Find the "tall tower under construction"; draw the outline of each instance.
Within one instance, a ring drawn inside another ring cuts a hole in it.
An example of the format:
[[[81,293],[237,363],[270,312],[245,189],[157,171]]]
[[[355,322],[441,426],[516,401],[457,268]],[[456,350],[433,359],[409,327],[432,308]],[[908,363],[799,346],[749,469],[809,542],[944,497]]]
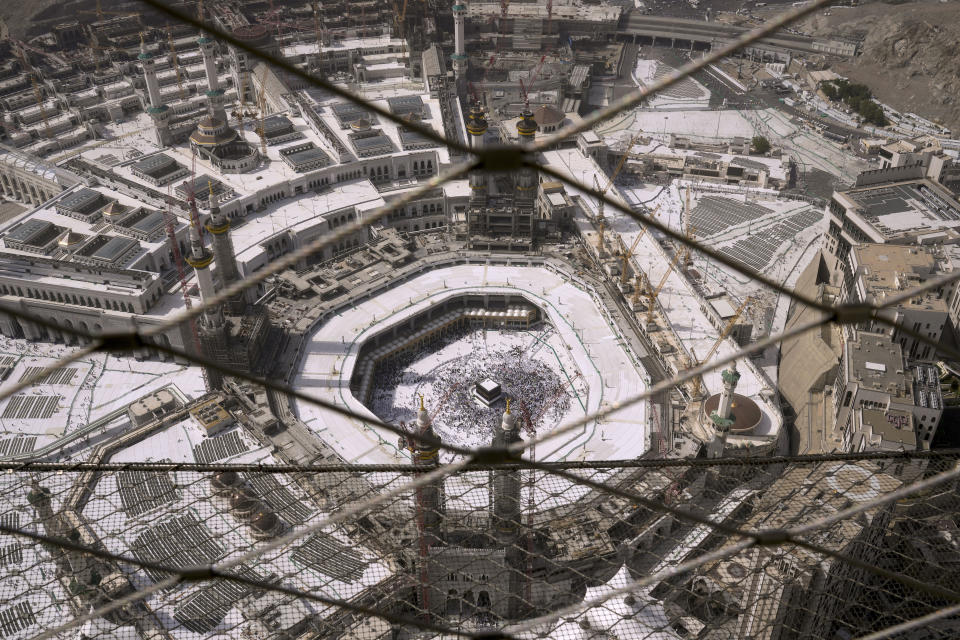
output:
[[[221,287],[225,288],[240,280],[240,275],[233,244],[230,234],[230,222],[219,206],[219,202],[211,184],[210,191],[210,216],[205,229],[211,234],[217,274]],[[251,288],[247,288],[238,298],[249,303],[256,292]]]
[[[242,295],[224,304],[215,304],[205,311],[198,328],[201,347],[204,357],[230,369],[265,375],[272,361],[272,353],[279,341],[270,339],[273,332],[265,308],[248,303]],[[236,258],[229,235],[229,227],[217,205],[216,197],[211,187],[211,204],[216,210],[216,216],[212,215],[208,226],[213,236],[213,253],[203,245],[200,222],[195,200],[190,201],[192,221],[190,230],[191,248],[187,262],[195,271],[202,302],[207,303],[225,286],[239,280]],[[212,388],[220,388],[224,378],[221,373],[208,366],[207,378]],[[210,265],[215,264],[222,284],[218,288]]]

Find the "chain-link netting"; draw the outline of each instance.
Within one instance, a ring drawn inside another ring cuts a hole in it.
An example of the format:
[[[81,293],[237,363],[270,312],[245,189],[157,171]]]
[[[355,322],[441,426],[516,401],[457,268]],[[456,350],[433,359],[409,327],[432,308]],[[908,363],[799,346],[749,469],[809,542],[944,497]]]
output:
[[[275,469],[254,465],[92,464],[75,466],[26,463],[1,475],[0,538],[0,623],[5,637],[167,638],[403,638],[500,633],[500,637],[583,638],[831,638],[864,636],[954,607],[959,597],[956,456],[893,454],[743,460],[523,465],[486,465],[451,470],[426,467]],[[925,624],[925,637],[955,637],[956,629],[947,618]]]
[[[163,323],[124,335],[94,335],[10,308],[4,313],[89,343],[57,363],[61,367],[95,352],[160,352],[390,431],[421,453],[436,446],[456,456],[440,466],[291,468],[125,464],[55,465],[26,462],[5,467],[0,512],[0,638],[403,638],[456,636],[538,638],[748,638],[957,637],[958,588],[957,584],[956,461],[952,455],[910,454],[702,461],[656,461],[584,464],[534,463],[527,452],[536,443],[607,417],[786,338],[832,323],[853,326],[870,319],[930,345],[931,339],[878,313],[919,292],[951,284],[960,274],[950,274],[877,305],[834,306],[806,297],[555,169],[538,164],[537,153],[594,126],[825,4],[820,0],[795,9],[527,147],[471,149],[379,107],[157,0],[142,2],[308,82],[447,146],[466,159],[380,208],[273,260],[261,269]],[[682,372],[550,432],[501,446],[472,449],[439,442],[432,434],[373,419],[273,380],[264,380],[154,340],[172,326],[197,320],[204,312],[378,221],[444,183],[472,171],[511,172],[531,166],[767,287],[821,312],[820,318]],[[40,367],[0,392],[5,399],[45,378],[55,367]],[[944,354],[960,360],[960,352],[934,343]]]

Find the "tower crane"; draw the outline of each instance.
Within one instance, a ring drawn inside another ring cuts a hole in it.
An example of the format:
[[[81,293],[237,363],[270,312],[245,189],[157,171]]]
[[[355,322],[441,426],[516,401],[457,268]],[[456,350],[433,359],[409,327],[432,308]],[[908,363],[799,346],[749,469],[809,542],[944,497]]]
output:
[[[690,202],[690,186],[687,184],[686,191],[683,226],[684,228],[684,235],[688,242],[685,245],[684,268],[690,267],[690,259],[692,255],[690,248],[694,240],[695,228],[692,224],[692,216]]]
[[[101,22],[105,20],[105,16],[115,16],[119,17],[130,16],[136,16],[141,27],[142,25],[142,21],[141,14],[137,12],[109,11],[102,10],[101,0],[96,0],[95,10],[81,10],[77,13],[84,14],[93,14],[97,16],[97,21]]]
[[[637,246],[642,236],[639,233],[632,245],[628,250],[622,252],[621,257],[622,259],[620,283],[622,290],[626,291],[629,284],[629,278],[628,274],[629,268],[629,260]]]
[[[74,157],[92,149],[115,142],[121,139],[144,132],[149,131],[153,127],[147,127],[131,131],[126,132],[114,137],[99,141],[91,145],[72,150],[65,154],[50,159],[49,162],[56,164],[68,159]]]
[[[318,50],[318,64],[317,62],[318,73],[321,77],[325,76],[323,69],[323,42],[319,8],[319,3],[315,0],[312,4],[312,8],[315,32]]]
[[[629,141],[623,153],[618,161],[605,186],[601,188],[595,174],[594,175],[594,183],[598,192],[603,196],[605,196],[622,170],[629,155],[630,150],[642,133],[642,130],[635,133]],[[604,241],[605,218],[604,217],[604,201],[601,199],[597,199],[598,214],[596,218],[599,238],[599,249],[602,250]]]
[[[29,73],[34,94],[44,125],[46,138],[51,139],[52,135],[47,116],[43,98],[43,94],[37,79],[37,74],[36,70],[30,63],[26,51],[24,43],[21,42],[19,48],[19,55],[25,71]]]
[[[257,100],[257,104],[259,111],[259,122],[257,132],[260,139],[263,158],[265,163],[267,160],[267,146],[265,134],[264,123],[266,108],[265,91],[266,85],[267,65],[264,64],[261,79],[261,85]]]
[[[709,361],[716,353],[724,339],[726,339],[732,331],[742,314],[752,301],[752,297],[747,297],[739,306],[729,320],[717,339],[706,354],[702,359],[694,359],[693,366],[696,367]],[[699,396],[701,393],[702,381],[703,383],[702,375],[698,375],[694,380],[694,396]]]
[[[639,269],[635,277],[635,282],[634,293],[631,302],[631,306],[634,311],[638,310],[640,305],[641,295],[645,288],[646,275],[641,271]]]
[[[177,82],[181,100],[185,99],[180,68],[170,26],[168,25],[166,28],[167,37],[169,49],[176,75]]]
[[[239,77],[238,94],[239,102],[237,108],[232,114],[236,116],[237,120],[237,124],[242,136],[243,126],[244,108],[245,104],[244,97],[245,86],[244,79],[244,74],[240,72]]]
[[[632,256],[641,239],[642,239],[649,225],[645,225],[635,239],[629,250],[623,251],[621,255],[622,260],[621,277],[620,285],[624,291],[627,289],[629,280],[628,273],[629,260]],[[661,205],[657,205],[651,214],[651,217],[656,217]]]
[[[605,228],[604,205],[604,201],[601,199],[597,199],[597,210],[596,223],[598,235],[598,253],[602,253],[604,248],[604,234]],[[594,183],[597,190],[604,194],[605,190],[602,191],[595,173],[593,176]]]
[[[42,92],[36,79],[37,78],[31,75],[31,79],[34,95],[43,120],[45,132],[45,136],[49,139],[53,137],[49,124],[44,103]]]
[[[402,42],[405,40],[404,31],[404,23],[408,5],[408,0],[403,0],[402,8],[398,9],[397,0],[391,0],[391,3],[394,15],[394,24],[397,29],[397,32]],[[403,51],[405,54],[405,44],[402,44]]]
[[[656,288],[648,289],[648,323],[653,321],[653,312],[655,303],[670,274],[683,257],[684,251],[681,249],[675,253],[673,258],[667,268]]]

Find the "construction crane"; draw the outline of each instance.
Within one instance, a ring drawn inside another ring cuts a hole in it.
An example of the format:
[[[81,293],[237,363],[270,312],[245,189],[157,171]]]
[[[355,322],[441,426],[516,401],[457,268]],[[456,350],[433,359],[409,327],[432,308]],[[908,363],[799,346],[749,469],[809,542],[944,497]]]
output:
[[[47,116],[43,98],[43,93],[37,79],[38,74],[36,70],[30,63],[26,51],[26,45],[19,41],[19,56],[23,65],[25,72],[29,73],[36,102],[39,108],[44,125],[46,138],[51,139],[52,135]]]
[[[266,85],[267,65],[263,63],[263,72],[261,78],[261,85],[257,100],[257,104],[259,111],[259,122],[257,130],[261,143],[261,147],[264,163],[267,159],[267,145],[264,124],[266,109],[265,91]]]
[[[115,50],[114,47],[105,47],[91,44],[87,44],[86,47],[90,49],[90,53],[95,65],[95,73],[99,74],[100,71],[101,55],[96,52],[103,51],[111,51]],[[111,59],[107,56],[108,61]]]
[[[643,237],[649,226],[645,225],[635,239],[629,250],[621,252],[622,263],[621,278],[621,288],[626,291],[628,284],[628,263],[629,259],[633,254],[640,241]],[[651,214],[651,217],[656,217],[661,205],[657,205]],[[622,239],[619,241],[622,243]]]
[[[136,12],[110,11],[103,11],[101,4],[101,0],[96,0],[95,10],[81,10],[76,13],[83,14],[93,14],[97,16],[97,20],[101,22],[105,20],[107,16],[115,16],[119,17],[128,16],[136,16],[142,27],[142,22],[140,13]]]
[[[640,305],[641,297],[642,293],[645,289],[644,282],[645,284],[646,277],[644,273],[638,269],[638,271],[635,277],[635,284],[634,293],[631,302],[632,310],[637,311]]]
[[[391,4],[394,12],[394,23],[397,28],[400,39],[403,40],[404,36],[404,30],[403,26],[408,5],[408,0],[403,0],[402,8],[398,9],[396,0],[391,0]]]
[[[528,78],[529,86],[529,90],[533,91],[534,84],[540,73],[544,64],[546,58],[550,50],[543,54],[534,70]],[[529,109],[529,101],[528,90],[524,84],[522,78],[520,80],[521,88],[525,102],[525,106]]]
[[[648,287],[648,323],[653,322],[653,312],[655,303],[670,274],[683,257],[683,250],[681,249],[675,253],[673,258],[667,268],[656,288],[652,289]]]
[[[594,182],[597,190],[601,196],[606,196],[606,194],[613,185],[615,180],[625,165],[626,160],[633,145],[643,132],[639,131],[633,136],[632,136],[618,162],[608,179],[606,186],[601,188],[595,174],[594,175]],[[599,239],[600,243],[599,248],[603,249],[605,219],[604,216],[604,202],[602,198],[598,198],[597,202],[598,210],[597,220]]]
[[[628,270],[629,272],[629,260],[639,243],[643,235],[642,231],[637,236],[629,250],[623,251],[621,256],[622,260],[620,285],[623,290],[627,289],[629,281]]]
[[[634,245],[635,247],[638,241],[639,243],[639,239],[643,237],[650,225],[644,225],[643,230],[642,228],[635,242]],[[660,209],[662,205],[658,204],[651,212],[650,215],[651,218],[656,218]]]
[[[315,1],[312,4],[314,27],[316,36],[318,51],[317,66],[318,72],[321,77],[326,76],[323,72],[323,42],[319,8],[319,3]]]
[[[726,339],[732,331],[741,316],[745,310],[752,301],[752,297],[748,297],[742,302],[728,321],[718,338],[711,347],[705,356],[701,359],[694,359],[693,366],[696,367],[709,361],[716,353],[724,339]],[[701,375],[697,375],[693,382],[694,386],[694,397],[700,397],[703,379]]]
[[[604,233],[605,227],[604,206],[605,202],[601,199],[597,199],[597,209],[596,223],[598,234],[598,253],[602,253],[604,249]],[[594,183],[597,190],[604,194],[606,190],[601,190],[596,174],[593,174]]]
[[[683,227],[684,225],[684,234],[687,241],[685,245],[684,268],[690,267],[690,259],[692,255],[690,248],[694,240],[695,228],[692,224],[692,216],[690,202],[690,187],[688,184],[686,190]]]
[[[43,99],[43,95],[36,77],[31,76],[31,80],[33,88],[34,95],[44,123],[45,136],[49,139],[53,137],[49,124]]]
[[[185,99],[184,91],[178,58],[172,35],[171,27],[168,25],[166,28],[167,37],[170,54],[172,58],[172,63],[175,70],[177,82],[181,100]]]
[[[150,130],[152,126],[123,133],[117,136],[107,139],[99,141],[91,145],[76,149],[62,155],[48,160],[54,164],[59,163],[93,149],[100,147],[127,137]]]
[[[239,104],[234,114],[237,118],[238,128],[240,131],[242,137],[243,127],[243,122],[245,102],[244,98],[245,88],[244,82],[245,78],[243,73],[239,73],[239,85],[238,90]]]

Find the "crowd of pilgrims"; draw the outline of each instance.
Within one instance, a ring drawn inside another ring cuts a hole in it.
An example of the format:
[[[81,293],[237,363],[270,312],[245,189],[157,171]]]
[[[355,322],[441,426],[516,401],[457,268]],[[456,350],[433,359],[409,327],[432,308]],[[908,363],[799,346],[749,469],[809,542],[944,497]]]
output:
[[[521,412],[521,427],[526,427],[526,417],[538,422],[536,428],[552,428],[569,409],[571,398],[565,379],[535,355],[552,328],[544,327],[537,331],[522,334],[530,339],[522,346],[505,346],[517,340],[503,341],[502,336],[516,332],[487,331],[475,328],[449,333],[415,351],[381,361],[374,372],[376,384],[372,399],[372,409],[382,420],[411,426],[415,423],[420,393],[424,396],[426,409],[430,412],[434,430],[441,439],[463,446],[482,446],[490,443],[505,409],[505,398],[512,398],[512,407]],[[458,341],[469,343],[469,349],[425,372],[417,371],[419,361]],[[503,396],[488,408],[474,396],[475,384],[488,378],[501,385]]]

